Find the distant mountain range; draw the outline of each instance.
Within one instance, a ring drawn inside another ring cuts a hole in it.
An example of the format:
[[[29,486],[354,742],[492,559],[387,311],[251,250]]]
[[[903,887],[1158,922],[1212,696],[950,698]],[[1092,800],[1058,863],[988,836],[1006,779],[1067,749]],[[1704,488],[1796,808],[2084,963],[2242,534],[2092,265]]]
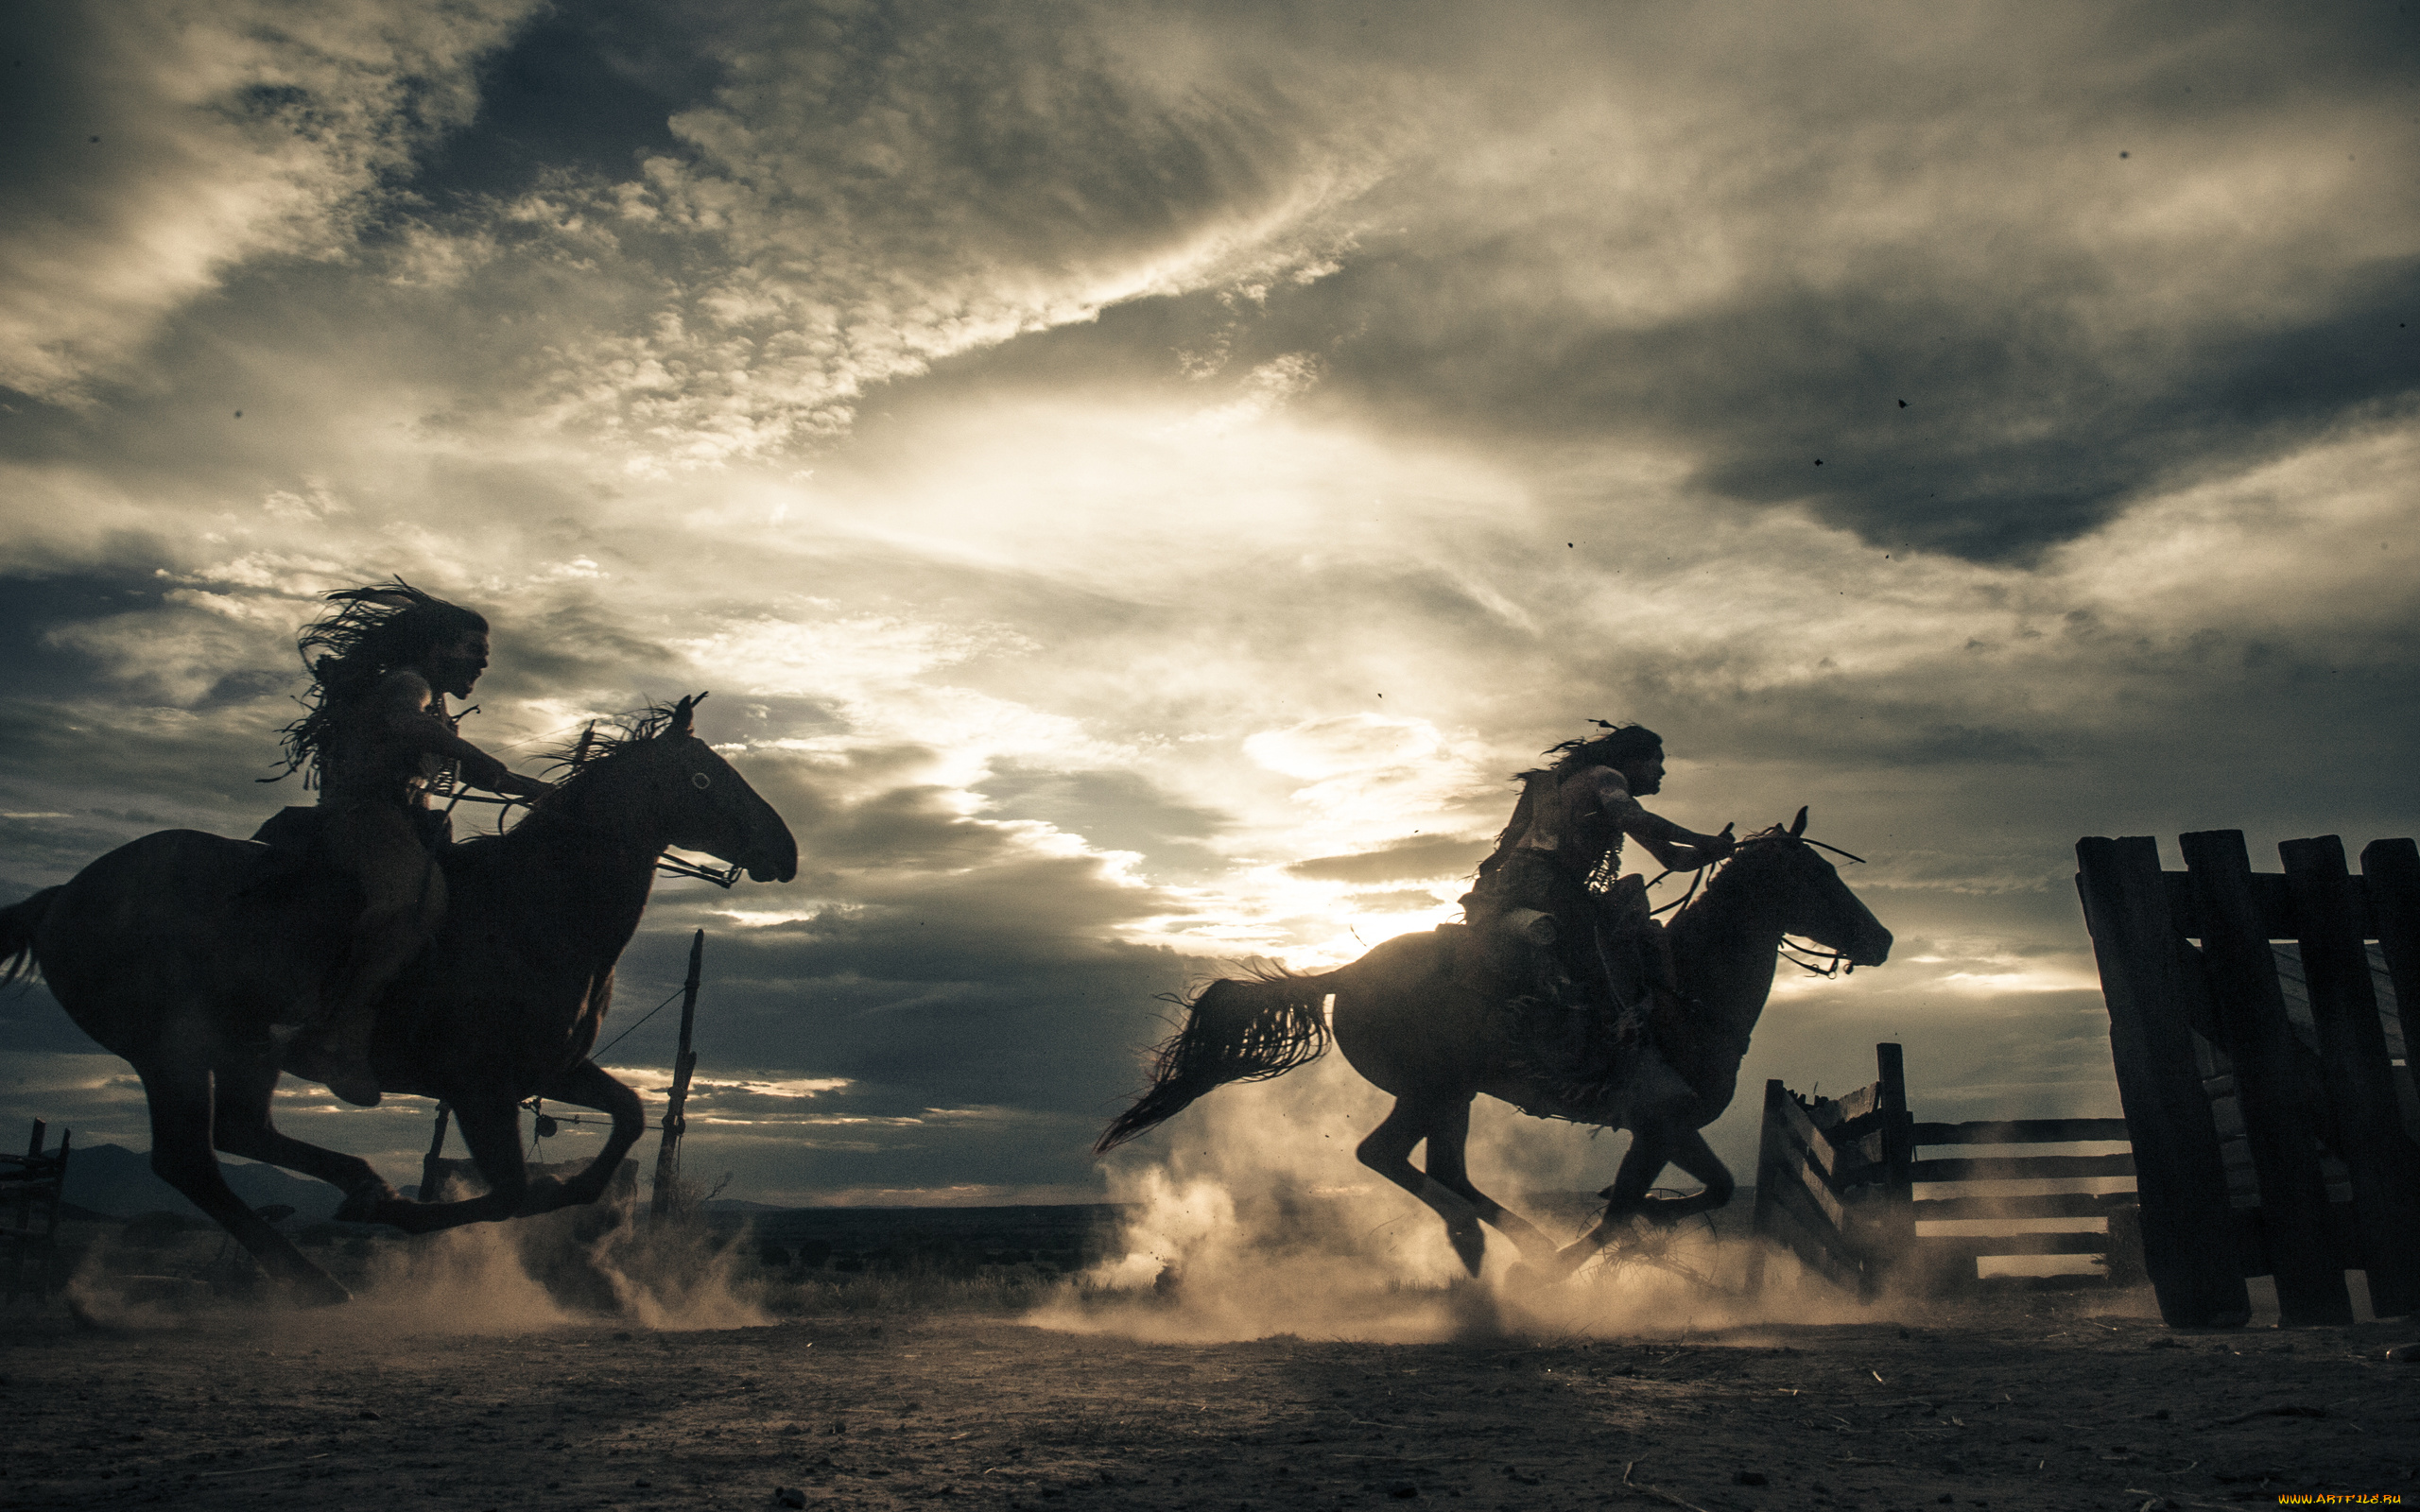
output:
[[[119,1217],[164,1210],[193,1218],[201,1216],[198,1209],[150,1170],[148,1154],[112,1144],[72,1149],[62,1198],[68,1204]],[[220,1158],[227,1182],[241,1199],[255,1209],[271,1205],[292,1206],[302,1222],[328,1219],[341,1202],[341,1193],[327,1183],[296,1176],[268,1165]]]

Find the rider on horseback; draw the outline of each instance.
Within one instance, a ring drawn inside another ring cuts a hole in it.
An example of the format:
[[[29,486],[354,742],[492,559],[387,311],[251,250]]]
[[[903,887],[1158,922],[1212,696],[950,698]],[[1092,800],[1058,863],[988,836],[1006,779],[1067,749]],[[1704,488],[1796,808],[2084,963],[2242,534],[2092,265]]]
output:
[[[318,855],[361,886],[365,903],[341,976],[321,996],[321,1014],[289,1058],[295,1068],[358,1106],[377,1106],[381,1091],[367,1061],[378,1001],[408,961],[433,939],[446,909],[446,884],[432,852],[447,841],[447,820],[427,806],[428,790],[453,766],[463,783],[510,796],[532,798],[552,790],[550,783],[518,775],[458,736],[445,698],[467,696],[488,662],[488,626],[483,617],[396,580],[326,594],[340,610],[302,630],[297,644],[315,680],[303,699],[307,713],[284,731],[285,775],[307,766],[306,784],[319,787]]]
[[[1463,905],[1501,979],[1511,979],[1519,994],[1575,1010],[1595,999],[1594,1019],[1609,1006],[1632,1035],[1643,1028],[1650,993],[1677,994],[1668,944],[1651,916],[1643,878],[1619,875],[1624,836],[1634,836],[1668,870],[1696,870],[1729,856],[1734,846],[1729,825],[1720,834],[1698,834],[1649,812],[1636,799],[1659,792],[1665,768],[1662,737],[1641,726],[1597,723],[1607,732],[1550,747],[1553,765],[1519,774],[1525,786],[1512,816]]]

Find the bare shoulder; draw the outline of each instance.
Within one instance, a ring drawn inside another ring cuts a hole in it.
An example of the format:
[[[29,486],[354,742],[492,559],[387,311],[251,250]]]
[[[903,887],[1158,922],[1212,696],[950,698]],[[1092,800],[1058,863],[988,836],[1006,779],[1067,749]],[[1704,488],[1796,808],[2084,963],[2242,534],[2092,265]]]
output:
[[[1583,768],[1567,780],[1595,794],[1608,806],[1617,806],[1633,800],[1625,777],[1616,768],[1599,765]]]
[[[415,713],[426,710],[436,695],[422,673],[409,669],[398,669],[387,675],[372,691],[371,701],[382,709]]]

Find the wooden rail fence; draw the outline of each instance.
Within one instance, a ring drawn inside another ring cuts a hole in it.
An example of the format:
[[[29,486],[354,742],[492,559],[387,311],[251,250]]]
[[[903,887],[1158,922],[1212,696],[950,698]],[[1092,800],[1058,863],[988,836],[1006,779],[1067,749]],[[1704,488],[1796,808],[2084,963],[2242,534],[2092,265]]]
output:
[[[2355,876],[2336,835],[2282,842],[2283,873],[2254,873],[2241,832],[2214,830],[2181,836],[2185,871],[2162,871],[2154,839],[2089,837],[2078,841],[2078,884],[2102,981],[2119,1091],[2137,1161],[2145,1265],[2170,1326],[2232,1326],[2249,1317],[2248,1276],[2273,1276],[2283,1324],[2345,1323],[2353,1316],[2345,1271],[2363,1270],[2373,1311],[2381,1317],[2420,1312],[2420,1124],[2407,1047],[2420,1037],[2420,850],[2410,838],[2371,842]]]
[[[1917,1196],[1917,1186],[1982,1182],[2102,1181],[2135,1175],[2130,1152],[1918,1156],[1918,1151],[2124,1142],[2129,1135],[2123,1119],[2053,1119],[1955,1123],[1917,1122],[1908,1110],[1902,1047],[1887,1042],[1876,1045],[1877,1081],[1841,1099],[1801,1098],[1778,1080],[1768,1081],[1752,1227],[1835,1282],[1871,1298],[1887,1283],[1932,1291],[1960,1289],[1979,1282],[1982,1259],[2012,1256],[2090,1255],[2104,1257],[2103,1279],[2122,1284],[2140,1279],[2133,1192],[2065,1191]],[[2099,1218],[2100,1228],[1947,1234],[1921,1232],[1919,1224]]]
[[[0,1211],[8,1215],[0,1229],[0,1288],[9,1303],[23,1292],[39,1299],[63,1281],[56,1238],[72,1133],[64,1130],[55,1150],[44,1153],[45,1123],[33,1120],[26,1155],[0,1154]]]

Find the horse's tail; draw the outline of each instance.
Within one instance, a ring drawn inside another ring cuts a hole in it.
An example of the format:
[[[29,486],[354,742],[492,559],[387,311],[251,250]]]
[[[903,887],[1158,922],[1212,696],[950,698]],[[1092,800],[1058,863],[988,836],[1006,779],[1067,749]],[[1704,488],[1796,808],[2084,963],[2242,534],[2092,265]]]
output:
[[[1219,979],[1209,984],[1188,1002],[1172,996],[1167,999],[1189,1009],[1183,1028],[1158,1047],[1150,1089],[1110,1125],[1095,1147],[1102,1154],[1159,1125],[1220,1085],[1273,1077],[1317,1059],[1328,1047],[1330,1032],[1323,1017],[1324,977],[1273,973],[1251,979]]]
[[[32,956],[35,933],[60,888],[54,885],[0,911],[0,988],[30,976],[36,965]]]

